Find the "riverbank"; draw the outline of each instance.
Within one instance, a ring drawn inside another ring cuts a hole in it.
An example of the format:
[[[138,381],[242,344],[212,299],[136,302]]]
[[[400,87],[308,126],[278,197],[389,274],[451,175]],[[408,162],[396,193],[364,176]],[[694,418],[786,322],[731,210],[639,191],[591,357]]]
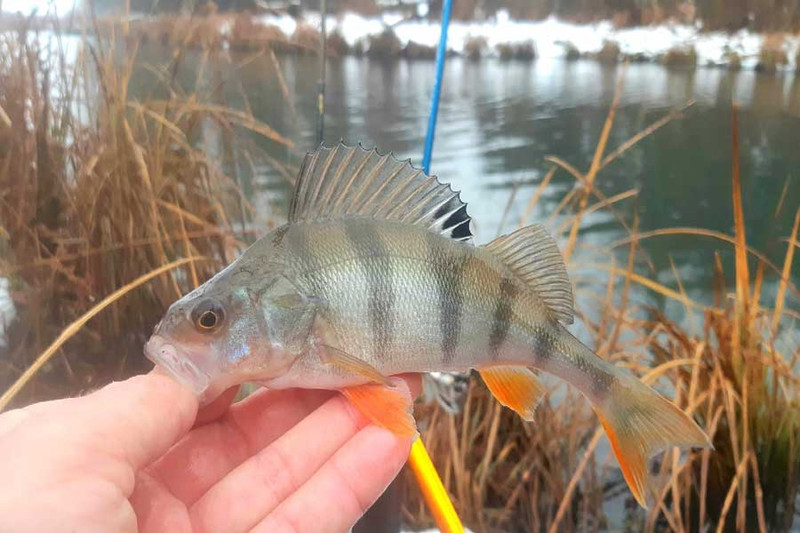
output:
[[[448,52],[475,60],[490,59],[531,61],[546,58],[561,58],[567,60],[590,59],[610,64],[625,61],[661,63],[676,68],[721,67],[733,70],[750,69],[769,72],[795,71],[800,63],[800,35],[788,33],[763,34],[745,30],[732,33],[703,31],[700,25],[669,23],[631,28],[617,28],[609,21],[590,24],[574,24],[551,17],[540,21],[516,21],[502,11],[492,19],[482,22],[452,22],[448,34]],[[108,20],[99,22],[100,29],[107,34],[122,29],[130,37],[169,46],[175,45],[244,50],[254,50],[268,47],[278,52],[309,53],[316,54],[318,50],[320,14],[308,13],[301,19],[284,14],[259,15],[214,13],[201,16],[165,15],[122,21]],[[405,19],[399,14],[387,13],[373,18],[346,12],[344,15],[327,17],[329,55],[364,55],[379,58],[433,59],[440,32],[439,22],[420,19]]]

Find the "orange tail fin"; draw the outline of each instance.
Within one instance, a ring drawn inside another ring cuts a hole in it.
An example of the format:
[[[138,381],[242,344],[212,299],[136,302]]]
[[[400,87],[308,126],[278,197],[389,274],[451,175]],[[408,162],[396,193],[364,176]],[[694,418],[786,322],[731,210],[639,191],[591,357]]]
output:
[[[609,438],[625,479],[638,503],[643,507],[647,508],[648,474],[648,459],[656,453],[672,446],[687,447],[713,447],[708,437],[692,418],[648,386],[630,376],[620,375],[607,400],[593,406]]]

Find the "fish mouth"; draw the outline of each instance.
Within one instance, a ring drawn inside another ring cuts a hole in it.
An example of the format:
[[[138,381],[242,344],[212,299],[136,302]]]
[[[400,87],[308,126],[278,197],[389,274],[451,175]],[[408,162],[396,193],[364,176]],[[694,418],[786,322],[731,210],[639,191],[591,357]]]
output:
[[[189,388],[199,397],[208,390],[211,380],[210,376],[191,361],[190,355],[164,337],[154,334],[145,345],[144,350],[146,357],[158,366],[166,370],[176,381]]]

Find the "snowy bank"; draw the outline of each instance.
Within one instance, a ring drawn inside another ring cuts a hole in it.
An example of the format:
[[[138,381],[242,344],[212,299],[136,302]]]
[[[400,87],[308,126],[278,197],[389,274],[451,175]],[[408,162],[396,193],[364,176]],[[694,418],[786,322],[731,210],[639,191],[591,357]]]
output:
[[[609,22],[581,25],[564,22],[552,17],[541,21],[514,21],[502,12],[495,19],[483,22],[452,22],[448,34],[448,49],[453,53],[464,54],[470,51],[471,43],[482,42],[482,55],[497,57],[502,46],[533,43],[538,58],[573,58],[577,54],[588,57],[596,56],[608,42],[617,47],[621,58],[630,57],[639,60],[661,60],[671,53],[686,52],[696,56],[697,66],[726,65],[734,61],[743,68],[757,68],[763,48],[774,49],[784,60],[777,65],[777,69],[795,69],[800,36],[787,34],[778,39],[744,30],[731,34],[720,32],[704,32],[697,26],[674,24],[621,29],[617,29]],[[400,21],[396,15],[388,13],[379,18],[368,18],[352,13],[327,17],[328,31],[340,34],[350,47],[368,48],[370,40],[391,29],[403,47],[411,43],[432,47],[438,43],[441,28],[437,21],[417,20]],[[257,19],[261,24],[278,28],[289,37],[293,34],[297,26],[296,20],[287,15],[267,15]],[[320,14],[309,13],[305,21],[317,29],[320,24]]]
[[[16,315],[16,311],[10,292],[10,281],[6,278],[0,278],[0,348],[6,345],[6,331],[7,327],[14,319]]]

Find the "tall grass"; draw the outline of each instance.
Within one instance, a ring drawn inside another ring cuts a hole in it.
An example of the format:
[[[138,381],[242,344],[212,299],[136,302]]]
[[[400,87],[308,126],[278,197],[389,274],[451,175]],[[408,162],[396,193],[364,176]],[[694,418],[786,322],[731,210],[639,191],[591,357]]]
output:
[[[195,146],[204,128],[216,128],[224,139],[234,138],[242,128],[287,146],[291,143],[246,111],[231,110],[213,94],[183,93],[166,71],[159,72],[168,98],[157,101],[136,101],[127,95],[136,67],[137,43],[115,35],[108,41],[84,40],[74,49],[66,50],[58,32],[34,33],[24,30],[0,35],[0,187],[0,234],[8,236],[0,263],[0,276],[10,278],[19,318],[9,329],[10,337],[0,364],[0,388],[4,389],[20,375],[59,332],[108,295],[133,280],[178,258],[207,257],[209,261],[187,263],[128,294],[84,326],[75,338],[50,361],[17,399],[22,402],[75,392],[142,369],[141,343],[167,305],[234,259],[243,235],[234,233],[250,216],[233,172]],[[216,68],[215,60],[205,54],[197,76]],[[228,159],[253,160],[238,151],[238,143],[230,142]]]
[[[730,236],[689,228],[669,228],[659,232],[639,233],[636,218],[629,222],[616,215],[629,237],[622,243],[629,248],[625,258],[603,249],[599,255],[611,261],[582,264],[573,259],[582,220],[589,211],[612,210],[615,202],[633,195],[635,190],[608,199],[595,185],[596,174],[615,158],[682,112],[678,109],[606,155],[606,147],[623,81],[622,76],[590,167],[585,174],[559,158],[548,158],[553,165],[526,209],[522,225],[557,168],[574,176],[577,186],[555,210],[573,209],[566,222],[554,228],[566,241],[564,252],[572,270],[591,268],[609,273],[605,287],[581,280],[576,287],[580,298],[597,302],[598,314],[579,314],[599,354],[673,395],[676,403],[697,419],[713,439],[715,449],[683,453],[670,449],[654,460],[655,505],[645,512],[638,509],[603,441],[604,436],[586,400],[559,384],[538,409],[533,424],[524,424],[514,413],[500,406],[477,378],[471,382],[463,412],[454,417],[435,404],[417,409],[423,438],[464,521],[475,531],[596,531],[610,527],[609,518],[624,509],[624,529],[635,531],[789,531],[795,522],[800,475],[800,376],[796,373],[799,355],[780,352],[775,341],[784,316],[797,314],[786,307],[787,293],[799,294],[790,277],[800,218],[798,209],[781,269],[747,246],[739,171],[738,127],[734,108],[732,130],[732,199],[735,234]],[[639,240],[660,234],[705,235],[735,248],[735,287],[729,292],[719,259],[708,268],[714,270],[714,305],[709,308],[689,299],[676,272],[676,290],[635,271],[641,255]],[[695,335],[657,310],[634,307],[628,296],[634,283],[684,305],[688,314],[702,313],[702,335]],[[417,527],[432,523],[412,485],[407,491],[406,519]],[[767,273],[779,279],[776,299],[765,303],[761,289]],[[755,257],[755,276],[748,268]]]

